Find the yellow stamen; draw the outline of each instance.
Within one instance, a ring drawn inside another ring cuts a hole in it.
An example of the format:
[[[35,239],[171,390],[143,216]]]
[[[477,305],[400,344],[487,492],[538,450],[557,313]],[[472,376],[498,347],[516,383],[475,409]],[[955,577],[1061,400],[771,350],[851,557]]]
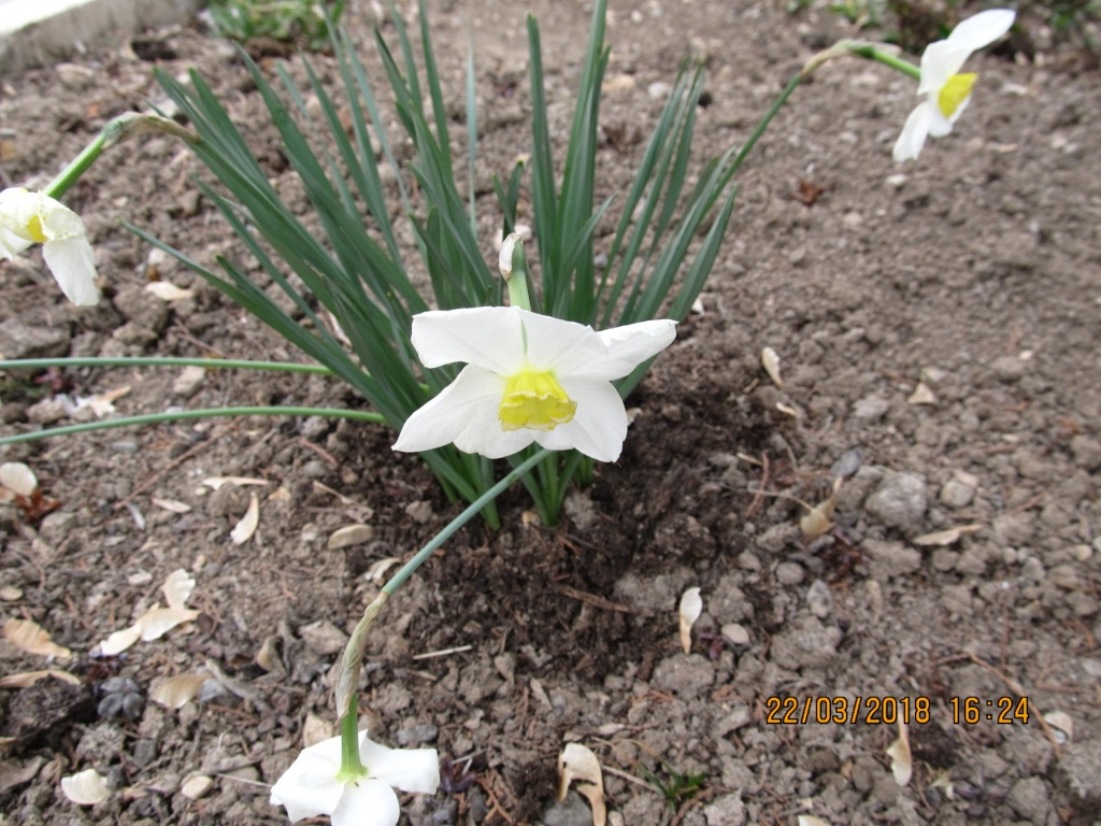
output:
[[[974,73],[963,73],[954,75],[948,80],[939,92],[937,103],[938,107],[945,118],[951,118],[968,98],[978,75]]]
[[[571,400],[556,379],[552,371],[538,371],[526,367],[509,378],[499,408],[499,418],[504,430],[509,431],[521,429],[553,430],[556,426],[570,422],[574,417],[577,404]]]
[[[28,222],[26,227],[29,238],[34,242],[40,244],[45,243],[47,239],[43,231],[41,219],[37,214],[32,216]]]

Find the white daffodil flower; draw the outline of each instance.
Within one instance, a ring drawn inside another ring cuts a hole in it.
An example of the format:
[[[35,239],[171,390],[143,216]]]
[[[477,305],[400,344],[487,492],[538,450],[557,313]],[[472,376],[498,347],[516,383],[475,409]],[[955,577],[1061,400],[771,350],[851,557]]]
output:
[[[341,777],[341,737],[335,737],[304,749],[271,789],[270,803],[284,806],[292,823],[315,815],[330,815],[333,826],[393,826],[399,821],[400,807],[394,787],[406,792],[434,794],[439,784],[439,764],[436,749],[391,749],[373,742],[361,730],[359,739],[360,759],[367,772],[360,777]]]
[[[932,43],[926,48],[921,60],[921,78],[917,95],[925,95],[925,100],[911,112],[893,149],[893,158],[899,162],[917,158],[928,136],[942,137],[950,133],[954,124],[968,105],[972,88],[977,78],[976,73],[958,73],[972,52],[989,45],[1007,32],[1014,22],[1015,14],[1012,10],[996,9],[979,13],[961,22],[946,39]]]
[[[83,222],[77,214],[46,194],[17,187],[0,190],[0,258],[13,259],[34,243],[42,244],[45,261],[65,295],[76,305],[96,305],[100,296],[95,283],[96,273],[92,248],[87,238]]]
[[[590,327],[512,307],[485,307],[422,313],[413,318],[412,341],[425,367],[435,367],[463,361],[467,364],[452,384],[408,418],[393,449],[408,452],[427,451],[453,442],[461,450],[494,458],[506,458],[534,442],[553,450],[575,449],[599,461],[615,461],[620,456],[629,421],[622,401],[611,381],[622,377],[669,345],[675,337],[675,321],[653,320],[597,332]]]

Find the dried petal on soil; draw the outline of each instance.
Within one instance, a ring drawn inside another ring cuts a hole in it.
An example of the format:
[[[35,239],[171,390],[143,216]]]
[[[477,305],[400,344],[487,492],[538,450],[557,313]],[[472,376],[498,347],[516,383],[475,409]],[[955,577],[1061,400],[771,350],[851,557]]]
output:
[[[13,493],[26,497],[31,496],[38,487],[38,482],[35,474],[26,464],[19,462],[6,462],[0,465],[0,486]]]
[[[107,786],[105,777],[97,772],[93,767],[82,772],[62,778],[60,782],[63,793],[71,802],[84,806],[92,806],[102,802],[110,796],[110,791]]]
[[[603,826],[606,822],[606,811],[602,773],[600,764],[594,753],[585,746],[578,743],[569,743],[561,752],[558,759],[559,787],[557,796],[559,801],[564,799],[572,781],[578,780],[577,791],[589,800],[591,806],[594,826]]]
[[[703,605],[699,587],[694,587],[685,591],[680,600],[678,612],[679,620],[679,632],[681,644],[685,654],[690,654],[692,644],[691,629],[702,613]]]
[[[196,697],[203,684],[210,679],[209,675],[190,673],[186,673],[167,678],[159,679],[154,682],[150,689],[149,696],[153,701],[161,705],[174,710],[180,709]]]
[[[231,539],[235,545],[242,545],[254,536],[259,524],[259,499],[254,493],[250,498],[249,505],[245,514],[231,532]]]
[[[46,669],[5,675],[0,678],[0,688],[8,689],[15,688],[26,688],[42,679],[51,677],[73,685],[81,685],[81,679],[68,672],[56,669]]]
[[[912,778],[912,757],[907,725],[900,719],[898,724],[899,728],[899,736],[886,751],[891,760],[891,768],[894,779],[899,786],[905,786],[909,784]]]
[[[68,658],[72,656],[72,652],[68,649],[52,642],[50,634],[31,620],[17,620],[13,619],[6,622],[3,630],[5,638],[10,642],[25,652],[42,656],[51,657]]]

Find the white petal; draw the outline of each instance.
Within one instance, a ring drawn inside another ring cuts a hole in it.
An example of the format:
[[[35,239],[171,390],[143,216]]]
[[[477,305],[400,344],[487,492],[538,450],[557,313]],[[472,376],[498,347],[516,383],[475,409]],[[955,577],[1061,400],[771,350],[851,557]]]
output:
[[[951,118],[945,118],[943,114],[937,106],[930,106],[931,114],[929,129],[930,136],[938,138],[946,136],[952,131],[953,126],[960,117],[970,103],[970,96],[962,101],[957,107]]]
[[[332,826],[394,826],[400,818],[400,808],[397,796],[388,783],[369,777],[347,784],[337,807],[331,814]]]
[[[337,809],[345,790],[345,784],[335,779],[340,767],[340,737],[324,741],[302,751],[293,763],[271,789],[270,801],[274,805],[283,805],[292,823],[305,818],[321,814],[331,814]]]
[[[368,768],[370,776],[407,792],[434,794],[439,786],[439,759],[436,750],[431,748],[415,749],[391,749],[365,738],[361,744],[360,751],[362,763]]]
[[[47,241],[43,247],[45,261],[65,295],[76,305],[85,306],[97,304],[100,296],[95,283],[96,273],[92,246],[82,234],[71,238]]]
[[[918,156],[930,131],[930,124],[932,119],[931,104],[927,102],[922,102],[910,113],[892,151],[895,162],[902,162],[908,160],[915,160]]]
[[[404,452],[419,452],[436,448],[454,442],[475,419],[482,420],[486,409],[491,410],[495,418],[504,390],[505,380],[496,374],[480,367],[467,365],[452,383],[433,399],[413,413],[405,422],[393,449]]]
[[[918,90],[919,95],[937,95],[950,78],[958,73],[971,53],[971,50],[945,40],[930,43],[923,54],[921,61],[921,77]]]
[[[0,258],[13,259],[32,245],[32,242],[17,235],[10,231],[4,226],[0,224]]]
[[[623,402],[614,387],[607,380],[584,377],[563,377],[559,382],[571,399],[577,403],[577,409],[573,420],[550,431],[533,431],[535,440],[544,447],[556,450],[575,448],[584,454],[600,461],[610,462],[618,460],[627,433],[628,419]]]
[[[994,9],[978,13],[960,22],[947,38],[950,43],[973,52],[989,45],[1009,31],[1015,19],[1015,12],[1007,9]]]
[[[646,321],[602,331],[597,335],[607,348],[607,356],[587,371],[609,381],[627,376],[637,366],[660,352],[671,344],[676,335],[675,322],[670,319]]]
[[[425,367],[435,367],[458,362],[472,364],[503,375],[511,374],[521,367],[523,357],[520,310],[507,307],[481,307],[444,311],[430,311],[414,316],[412,324],[412,342]]]
[[[525,361],[535,369],[540,370],[552,369],[558,374],[571,372],[570,365],[591,363],[604,357],[605,347],[598,336],[592,328],[578,323],[520,310],[522,322],[526,333],[526,348]]]
[[[19,187],[11,187],[0,191],[0,224],[5,232],[5,246],[13,246],[12,242],[8,239],[14,236],[29,245],[33,240],[28,233],[28,225],[31,219],[38,213],[41,195]]]

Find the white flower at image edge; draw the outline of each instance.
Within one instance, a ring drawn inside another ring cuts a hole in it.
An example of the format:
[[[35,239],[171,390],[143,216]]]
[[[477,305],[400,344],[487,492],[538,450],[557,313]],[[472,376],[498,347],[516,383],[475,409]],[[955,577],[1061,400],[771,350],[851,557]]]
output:
[[[972,88],[978,74],[958,72],[973,52],[990,44],[1009,31],[1016,15],[1012,10],[996,9],[979,13],[961,22],[946,39],[932,43],[926,48],[921,60],[921,78],[917,94],[927,98],[911,112],[894,147],[893,158],[899,162],[917,158],[928,136],[942,137],[950,133],[954,124],[968,105]]]
[[[665,349],[675,338],[675,324],[671,319],[647,321],[598,332],[587,326],[511,307],[486,307],[421,313],[413,318],[412,341],[425,368],[460,362],[468,364],[450,385],[408,418],[393,449],[406,452],[421,452],[453,443],[461,450],[494,458],[508,457],[534,442],[553,450],[575,449],[599,461],[615,461],[620,455],[629,423],[624,405],[611,381],[627,376],[635,367]]]
[[[406,792],[434,794],[439,784],[439,764],[436,749],[391,749],[372,742],[362,730],[360,736],[360,759],[366,770],[366,775],[351,779],[341,779],[341,738],[335,737],[304,749],[271,789],[270,803],[284,806],[292,823],[312,816],[329,815],[333,826],[393,826],[399,821],[400,807],[394,787]]]
[[[95,283],[96,273],[92,248],[87,238],[83,222],[77,214],[49,196],[17,187],[0,190],[0,258],[13,259],[35,243],[42,243],[45,262],[64,293],[73,303],[81,306],[97,304],[100,296]]]

